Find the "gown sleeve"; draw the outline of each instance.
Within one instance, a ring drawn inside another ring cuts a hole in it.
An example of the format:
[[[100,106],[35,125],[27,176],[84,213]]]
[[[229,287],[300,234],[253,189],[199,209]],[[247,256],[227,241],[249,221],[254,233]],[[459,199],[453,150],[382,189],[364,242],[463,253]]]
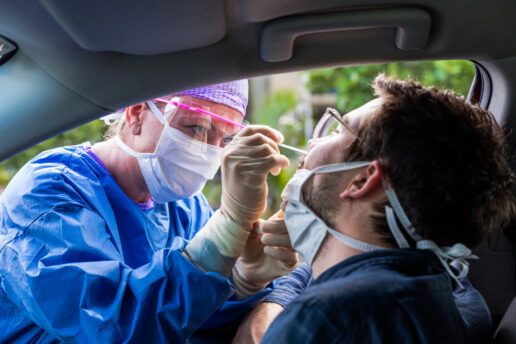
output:
[[[156,251],[149,259],[149,263],[134,269],[124,264],[121,255],[107,230],[103,218],[83,205],[73,203],[54,207],[41,215],[22,231],[0,247],[0,277],[4,289],[9,298],[39,326],[62,341],[83,343],[92,342],[102,343],[113,342],[184,342],[189,335],[203,324],[233,293],[230,282],[217,273],[203,273],[182,256],[182,247],[173,247]]]
[[[212,209],[206,198],[201,193],[193,198],[174,203],[170,208],[171,219],[172,219],[171,225],[176,231],[176,235],[186,240],[191,240],[197,233],[207,222],[213,213]],[[231,297],[219,308],[218,308],[200,328],[202,330],[210,330],[219,331],[223,329],[231,328],[236,325],[243,315],[253,308],[271,292],[274,284],[270,283],[266,288],[244,300],[237,300],[236,295],[233,293]],[[229,282],[232,282],[230,277]]]
[[[266,297],[263,301],[276,303],[280,305],[284,308],[286,308],[288,304],[306,289],[309,284],[313,279],[311,267],[305,262],[303,262],[293,271],[288,275],[281,277],[274,281],[274,290],[269,294]]]

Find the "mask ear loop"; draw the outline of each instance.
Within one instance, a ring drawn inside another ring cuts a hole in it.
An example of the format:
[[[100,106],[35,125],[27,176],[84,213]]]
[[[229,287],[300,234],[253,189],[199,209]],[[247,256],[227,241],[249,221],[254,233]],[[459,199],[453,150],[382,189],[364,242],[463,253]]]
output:
[[[101,119],[99,120],[103,120],[105,124],[106,125],[110,126],[119,122],[122,117],[122,113],[120,113],[114,112],[116,113],[109,114],[99,118]]]
[[[169,126],[169,123],[167,123],[162,113],[161,112],[153,102],[149,101],[147,104],[156,117],[163,125],[168,126]]]
[[[478,256],[472,254],[470,249],[459,242],[451,247],[445,247],[441,248],[434,242],[430,240],[421,240],[417,242],[417,248],[423,250],[429,250],[435,253],[446,270],[462,289],[464,288],[459,279],[466,277],[469,271],[469,262],[465,259],[478,259]],[[451,269],[447,260],[456,261],[460,266],[459,273],[455,274]]]
[[[393,207],[393,213],[388,212],[387,208],[391,208],[386,205],[386,214],[388,221],[388,225],[396,240],[399,244],[396,232],[402,235],[400,230],[393,217],[389,222],[389,217],[396,215],[407,232],[416,243],[416,248],[422,250],[430,250],[436,255],[447,272],[456,282],[462,288],[464,288],[459,279],[466,277],[469,271],[469,264],[465,259],[478,259],[478,256],[472,254],[471,250],[461,243],[457,243],[451,247],[439,247],[433,240],[426,240],[414,232],[415,230],[403,209],[394,191],[385,180],[383,182],[386,195]],[[461,270],[456,274],[452,271],[447,260],[453,260],[460,264]]]
[[[340,172],[355,169],[362,167],[368,166],[371,162],[369,161],[355,161],[353,162],[337,163],[325,165],[314,168],[311,172],[315,174],[316,173],[320,173],[318,174],[325,173]],[[345,169],[342,168],[345,167]]]
[[[415,229],[412,225],[400,203],[398,198],[394,191],[387,182],[383,182],[386,195],[391,204],[394,211],[403,227],[414,241],[423,240],[420,236],[416,234]]]
[[[402,233],[396,221],[394,213],[392,208],[388,206],[385,206],[386,216],[387,222],[390,229],[395,239],[395,240],[400,248],[409,248],[410,246],[404,235]]]

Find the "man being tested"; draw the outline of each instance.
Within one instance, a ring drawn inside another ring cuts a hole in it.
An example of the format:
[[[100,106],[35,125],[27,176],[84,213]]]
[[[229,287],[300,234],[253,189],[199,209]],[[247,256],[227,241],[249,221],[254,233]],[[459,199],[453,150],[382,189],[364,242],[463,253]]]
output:
[[[279,154],[276,143],[282,140],[281,134],[266,126],[249,126],[240,130],[247,102],[247,79],[187,91],[126,108],[112,138],[92,146],[87,143],[43,152],[24,166],[13,179],[0,198],[0,342],[85,342],[104,343],[137,342],[147,343],[182,342],[202,325],[213,326],[233,319],[259,301],[266,291],[260,292],[270,280],[289,271],[296,263],[295,253],[286,249],[278,256],[279,247],[270,248],[256,260],[271,267],[256,274],[256,261],[244,260],[235,265],[235,261],[245,251],[250,233],[265,207],[267,192],[266,175],[288,165],[287,158]],[[223,194],[220,209],[213,213],[201,191],[206,181],[214,177],[222,159]],[[206,322],[217,311],[216,317]]]
[[[314,279],[305,291],[292,301],[271,325],[263,338],[263,343],[484,343],[490,341],[490,314],[484,300],[465,278],[468,271],[467,258],[475,258],[468,248],[477,245],[487,233],[504,227],[516,213],[511,189],[512,175],[504,153],[502,132],[491,114],[477,106],[473,106],[451,92],[422,87],[414,82],[393,80],[380,75],[373,84],[378,98],[342,117],[334,113],[324,117],[309,145],[309,152],[295,175],[287,185],[282,196],[286,202],[285,219],[292,245],[311,265]],[[277,303],[262,303],[247,320],[262,326],[278,307]],[[242,328],[249,330],[248,323],[239,330],[238,341],[244,336]],[[338,125],[330,132],[332,117]]]

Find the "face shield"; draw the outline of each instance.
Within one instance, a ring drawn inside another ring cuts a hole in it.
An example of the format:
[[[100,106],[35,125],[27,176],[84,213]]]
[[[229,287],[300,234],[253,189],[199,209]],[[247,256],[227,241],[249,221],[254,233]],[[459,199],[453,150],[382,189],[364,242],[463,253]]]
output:
[[[163,97],[154,99],[154,101],[162,113],[166,122],[173,128],[181,132],[199,143],[219,147],[223,147],[231,141],[235,134],[248,124],[246,121],[242,120],[242,114],[235,110],[232,111],[219,104],[215,103],[209,105],[184,97],[176,96],[174,97]]]

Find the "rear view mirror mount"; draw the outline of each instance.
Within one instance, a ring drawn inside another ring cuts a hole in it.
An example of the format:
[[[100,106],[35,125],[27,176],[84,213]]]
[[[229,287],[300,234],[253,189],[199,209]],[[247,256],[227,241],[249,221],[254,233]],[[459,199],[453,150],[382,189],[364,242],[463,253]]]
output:
[[[0,65],[1,65],[7,61],[15,54],[17,50],[17,46],[13,43],[4,37],[0,35]]]

